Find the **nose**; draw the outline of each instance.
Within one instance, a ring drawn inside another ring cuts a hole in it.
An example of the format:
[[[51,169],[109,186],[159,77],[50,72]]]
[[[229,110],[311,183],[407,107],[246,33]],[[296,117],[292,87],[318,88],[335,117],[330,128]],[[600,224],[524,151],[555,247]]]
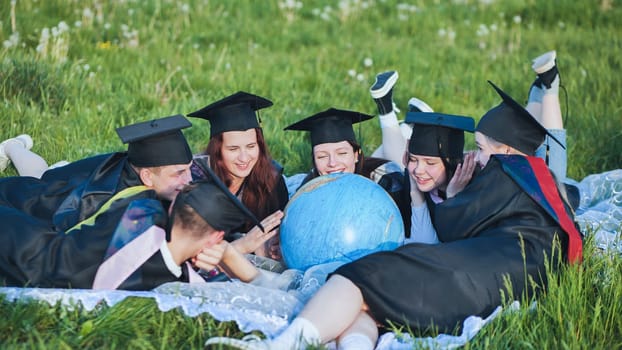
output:
[[[332,156],[334,155],[329,155],[328,158],[328,166],[331,167],[335,167],[336,165],[336,157]]]
[[[417,163],[414,169],[414,173],[417,174],[423,174],[425,171],[425,166],[422,161],[418,162]]]
[[[247,161],[249,159],[249,155],[247,151],[242,149],[238,155],[238,159],[243,162]]]
[[[188,170],[184,172],[182,176],[180,176],[180,181],[184,186],[192,181],[192,177],[191,172],[188,168]]]

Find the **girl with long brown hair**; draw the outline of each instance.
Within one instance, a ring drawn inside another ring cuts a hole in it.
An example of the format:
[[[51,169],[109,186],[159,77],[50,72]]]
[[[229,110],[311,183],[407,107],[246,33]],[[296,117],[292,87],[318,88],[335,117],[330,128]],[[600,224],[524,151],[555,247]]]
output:
[[[282,211],[288,200],[288,194],[280,168],[272,160],[255,111],[271,106],[272,102],[264,98],[241,91],[213,103],[187,116],[210,120],[210,140],[204,152],[208,159],[195,158],[194,177],[201,177],[200,163],[210,167],[237,197],[260,219],[280,219],[283,215]],[[278,230],[265,232],[247,222],[236,231],[224,238],[230,241],[241,253],[251,253],[280,260],[280,252],[278,248]]]

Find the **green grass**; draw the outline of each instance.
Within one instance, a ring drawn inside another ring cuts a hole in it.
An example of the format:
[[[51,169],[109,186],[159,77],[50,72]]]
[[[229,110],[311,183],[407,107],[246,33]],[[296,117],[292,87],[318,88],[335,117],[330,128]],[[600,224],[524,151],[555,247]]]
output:
[[[568,104],[562,94],[569,145],[569,176],[579,180],[587,175],[622,166],[622,51],[621,2],[616,0],[413,1],[409,3],[397,1],[305,1],[300,9],[284,9],[279,1],[155,0],[136,1],[18,0],[12,12],[11,1],[0,2],[0,53],[0,140],[26,132],[34,137],[34,150],[52,163],[62,159],[75,160],[94,154],[124,149],[113,128],[137,121],[191,111],[242,89],[272,99],[275,105],[260,114],[272,155],[284,165],[287,175],[305,171],[310,167],[308,141],[298,133],[281,131],[287,124],[332,106],[375,114],[375,105],[367,92],[377,72],[394,68],[401,74],[394,96],[402,110],[411,96],[418,96],[440,112],[480,116],[500,100],[486,82],[491,79],[519,101],[525,101],[533,76],[530,59],[550,49],[557,49],[563,84],[568,92]],[[1,303],[2,348],[28,348],[199,348],[208,335],[236,331],[234,325],[214,323],[208,316],[188,318],[176,311],[161,313],[150,300],[128,300],[112,308],[103,307],[91,313],[29,303]],[[622,297],[620,257],[588,256],[582,268],[564,271],[534,311],[523,310],[501,318],[485,328],[466,348],[613,348],[622,346],[620,307]],[[197,153],[207,144],[209,127],[205,121],[193,120],[194,126],[184,133]],[[361,126],[362,145],[368,154],[381,142],[378,124],[372,121]],[[46,49],[38,51],[44,27],[51,29]],[[70,29],[55,37],[52,33],[62,20]],[[19,33],[19,41],[9,41],[15,30]],[[15,175],[11,167],[1,175]],[[472,136],[466,141],[473,148]]]

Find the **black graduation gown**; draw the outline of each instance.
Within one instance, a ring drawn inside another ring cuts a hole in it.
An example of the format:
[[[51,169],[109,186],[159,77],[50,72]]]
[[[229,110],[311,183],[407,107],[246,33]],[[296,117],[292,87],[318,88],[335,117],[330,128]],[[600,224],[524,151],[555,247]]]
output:
[[[113,236],[117,233],[122,217],[132,210],[132,218],[140,220],[146,217],[162,227],[166,226],[167,214],[153,191],[148,190],[118,201],[106,211],[98,215],[93,225],[85,225],[68,233],[55,231],[46,221],[36,220],[13,208],[0,207],[0,215],[11,216],[16,224],[23,223],[29,230],[20,230],[20,225],[7,226],[2,235],[3,243],[0,247],[0,286],[63,288],[91,288],[98,268],[105,259],[105,255]],[[179,279],[168,270],[161,253],[157,251],[117,288],[119,289],[136,290],[150,290],[166,282],[179,281],[188,281],[187,265],[182,266],[182,275]],[[130,203],[134,204],[140,201],[141,205],[128,209]],[[141,210],[139,215],[136,210]]]
[[[109,199],[118,192],[128,187],[142,185],[138,176],[128,163],[126,151],[112,154],[104,154],[77,161],[64,166],[46,171],[40,179],[21,176],[4,178],[0,179],[0,206],[13,208],[25,215],[29,215],[35,220],[41,220],[47,223],[51,223],[55,230],[64,231],[72,227],[92,215]],[[6,227],[14,224],[10,220],[0,214],[0,218]],[[28,229],[28,221],[21,221],[22,228]]]
[[[5,225],[1,236],[3,242],[0,246],[0,284],[10,286],[77,288],[91,288],[95,273],[102,261],[110,240],[129,203],[135,199],[155,196],[154,191],[145,191],[131,197],[120,200],[96,218],[94,225],[84,225],[67,233],[58,230],[49,221],[37,219],[15,208],[0,205],[0,217],[7,218],[10,225]]]
[[[393,251],[376,253],[341,267],[334,273],[347,277],[359,287],[374,319],[386,326],[391,322],[408,325],[412,330],[425,330],[432,324],[441,331],[450,332],[457,328],[468,315],[488,316],[502,301],[501,290],[512,300],[521,298],[523,292],[533,296],[531,284],[525,277],[531,278],[542,287],[546,287],[545,254],[551,257],[554,237],[558,236],[561,242],[562,252],[566,251],[568,239],[557,222],[542,209],[503,169],[498,158],[492,157],[487,165],[460,194],[437,205],[433,219],[441,243],[436,245],[418,244],[408,244]],[[506,276],[512,282],[511,291],[506,288]]]
[[[181,264],[182,275],[178,278],[169,271],[165,263],[162,255],[159,250],[153,255],[133,274],[124,281],[118,288],[124,290],[151,290],[165,283],[178,281],[183,282],[187,282],[189,281],[187,264]]]

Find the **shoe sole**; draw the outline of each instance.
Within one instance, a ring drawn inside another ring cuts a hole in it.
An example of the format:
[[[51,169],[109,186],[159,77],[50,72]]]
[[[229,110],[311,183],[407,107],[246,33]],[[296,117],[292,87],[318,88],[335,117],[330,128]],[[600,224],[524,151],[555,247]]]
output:
[[[415,97],[411,97],[411,98],[408,102],[409,110],[411,106],[418,109],[419,111],[424,112],[434,112],[433,110],[428,104],[421,100]]]
[[[398,74],[396,70],[380,74],[379,76],[390,73],[389,78],[381,85],[383,86],[376,89],[374,88],[379,84],[378,75],[375,82],[370,89],[370,91],[372,98],[376,99],[384,97],[394,86],[398,78]]]
[[[546,72],[553,68],[557,64],[555,63],[556,57],[556,51],[549,51],[539,56],[532,60],[533,64],[532,63],[532,68],[537,74],[541,74]]]
[[[204,344],[204,349],[219,349],[224,348],[246,350],[265,350],[266,348],[252,342],[249,342],[239,339],[224,337],[215,337],[207,340]]]

